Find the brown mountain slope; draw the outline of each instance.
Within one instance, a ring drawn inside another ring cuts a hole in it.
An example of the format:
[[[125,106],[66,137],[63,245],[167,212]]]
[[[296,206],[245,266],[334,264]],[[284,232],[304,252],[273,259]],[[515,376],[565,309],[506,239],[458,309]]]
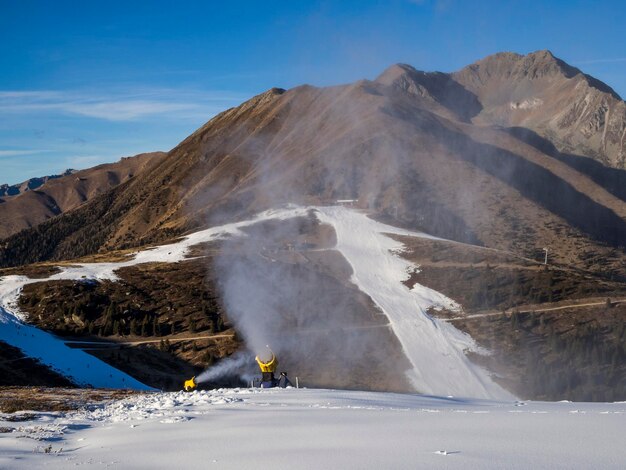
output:
[[[118,163],[100,165],[83,171],[73,171],[57,178],[47,179],[40,185],[36,187],[22,190],[19,194],[12,196],[6,196],[0,199],[0,239],[5,238],[24,229],[33,227],[51,218],[75,208],[99,195],[139,174],[157,162],[166,153],[154,152],[121,159]]]
[[[5,266],[45,259],[69,258],[92,252],[162,241],[198,227],[234,219],[282,203],[325,203],[340,199],[359,199],[358,205],[399,224],[460,241],[482,244],[538,259],[547,246],[555,262],[582,267],[622,275],[622,249],[626,235],[624,197],[613,183],[623,180],[624,172],[616,169],[614,180],[602,178],[603,165],[596,175],[576,167],[557,149],[561,143],[535,133],[532,122],[553,122],[552,111],[563,98],[562,82],[574,92],[584,85],[617,100],[607,87],[578,74],[547,53],[495,55],[456,74],[424,74],[406,66],[393,66],[374,82],[362,81],[349,85],[325,88],[302,86],[287,91],[273,89],[215,117],[146,171],[70,213],[5,241],[0,263]],[[538,93],[548,105],[530,109],[527,120],[517,120],[515,110],[504,105]],[[525,134],[500,126],[504,123],[488,116],[510,116],[510,125],[529,125]]]

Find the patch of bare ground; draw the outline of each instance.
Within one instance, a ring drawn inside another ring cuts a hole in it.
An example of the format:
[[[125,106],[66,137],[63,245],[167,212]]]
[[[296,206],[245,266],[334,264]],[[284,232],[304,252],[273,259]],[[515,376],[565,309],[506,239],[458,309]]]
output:
[[[406,244],[406,249],[401,255],[417,265],[418,269],[404,282],[410,287],[416,283],[432,288],[450,297],[462,305],[467,313],[488,310],[504,310],[526,305],[596,297],[613,297],[626,296],[626,284],[623,280],[607,276],[601,271],[586,271],[567,267],[547,265],[505,252],[444,241],[436,241],[403,237],[402,242]]]
[[[488,356],[475,355],[473,359],[496,373],[499,381],[519,396],[525,398],[552,400],[593,401],[621,401],[626,399],[626,306],[608,304],[603,307],[585,307],[542,312],[512,313],[508,315],[469,318],[453,322],[455,326],[469,333],[479,344],[493,352]]]
[[[0,412],[10,414],[0,417],[0,421],[19,421],[31,419],[35,416],[31,413],[17,413],[21,412],[63,412],[77,410],[94,404],[126,398],[139,392],[130,390],[92,389],[49,387],[0,386]]]
[[[25,286],[20,301],[20,308],[27,313],[30,322],[70,341],[92,341],[100,344],[81,345],[86,351],[128,373],[146,384],[163,389],[178,388],[183,379],[195,374],[214,361],[230,354],[239,347],[240,342],[233,333],[217,297],[214,282],[210,281],[206,265],[198,259],[174,264],[146,264],[120,269],[118,282],[106,281],[101,282],[49,281]],[[204,337],[219,336],[214,339],[175,341],[180,336],[191,337],[200,336]],[[144,340],[149,342],[137,344],[125,344]]]
[[[0,269],[0,277],[11,275],[21,275],[36,279],[43,279],[51,276],[61,271],[56,264],[48,263],[38,263],[31,265],[9,268]]]
[[[111,263],[128,261],[137,250],[128,249],[126,250],[119,250],[111,251],[84,256],[83,257],[72,260],[71,263],[61,262],[60,265],[74,264],[83,263],[98,263],[111,262]]]

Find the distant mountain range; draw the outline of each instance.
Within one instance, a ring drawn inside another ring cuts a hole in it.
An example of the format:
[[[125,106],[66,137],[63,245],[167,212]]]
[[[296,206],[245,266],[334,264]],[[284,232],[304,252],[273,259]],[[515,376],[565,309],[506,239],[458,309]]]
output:
[[[62,174],[36,178],[32,178],[20,184],[10,186],[6,184],[0,186],[0,238],[4,238],[25,229],[34,227],[51,218],[75,208],[99,194],[103,193],[135,176],[155,162],[165,154],[157,152],[125,158],[116,163],[100,165],[89,169],[80,171],[69,169]]]
[[[0,184],[0,197],[15,196],[23,193],[27,191],[37,189],[49,180],[54,179],[73,174],[77,170],[67,169],[62,174],[31,178],[21,183],[11,185],[7,184]]]
[[[238,218],[283,202],[327,202],[339,199],[358,199],[358,206],[395,220],[396,224],[424,230],[452,240],[467,241],[535,256],[549,244],[556,259],[587,266],[598,257],[620,264],[610,254],[610,249],[623,246],[626,239],[626,174],[623,170],[626,129],[626,105],[610,87],[557,59],[547,50],[524,55],[508,53],[495,54],[452,74],[420,72],[407,65],[393,65],[373,81],[363,80],[348,85],[320,88],[305,85],[288,90],[272,89],[216,116],[166,155],[121,162],[113,173],[102,166],[88,171],[102,175],[95,180],[76,174],[51,181],[42,187],[73,194],[71,205],[60,204],[63,198],[44,191],[29,192],[1,205],[20,215],[2,215],[2,237],[73,209],[68,213],[6,239],[0,254],[0,266],[69,257],[165,240],[208,223]],[[90,189],[77,190],[86,183]]]

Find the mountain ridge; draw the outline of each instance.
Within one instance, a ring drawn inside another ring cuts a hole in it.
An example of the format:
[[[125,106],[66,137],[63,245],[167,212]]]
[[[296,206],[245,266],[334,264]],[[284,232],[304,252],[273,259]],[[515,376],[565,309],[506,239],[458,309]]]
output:
[[[506,53],[491,56],[452,74],[419,72],[407,65],[393,65],[373,81],[364,80],[346,85],[322,88],[306,85],[286,90],[273,88],[219,114],[189,136],[141,176],[107,195],[112,205],[104,212],[116,213],[105,233],[84,226],[63,243],[70,245],[92,232],[105,241],[89,245],[103,251],[162,241],[209,223],[219,223],[287,202],[322,203],[339,199],[359,199],[359,205],[380,214],[396,213],[396,223],[460,241],[471,241],[532,255],[545,243],[553,243],[557,232],[570,234],[568,251],[590,244],[601,254],[618,247],[624,231],[624,213],[619,190],[607,188],[602,176],[609,168],[592,172],[573,161],[576,157],[591,162],[593,155],[565,153],[562,140],[543,124],[559,121],[567,110],[554,111],[565,97],[538,102],[519,100],[523,97],[588,88],[584,79],[567,68],[547,50],[525,55]],[[21,241],[8,238],[0,255],[6,264]],[[534,182],[562,189],[563,197],[553,197]],[[500,79],[512,70],[526,81],[509,83]],[[564,261],[586,264],[562,247]],[[584,219],[572,204],[587,208],[589,221]],[[71,256],[71,252],[56,245],[56,256]],[[38,232],[24,236],[46,237],[43,225]],[[491,91],[476,83],[491,80]],[[543,140],[553,147],[538,145]],[[520,122],[518,112],[526,115]],[[498,124],[509,119],[508,126]],[[483,181],[481,188],[473,182]],[[516,229],[522,223],[523,233]]]
[[[37,226],[45,221],[76,208],[100,194],[139,174],[166,154],[159,152],[140,154],[134,157],[126,157],[115,163],[104,164],[84,170],[68,170],[62,175],[42,181],[37,180],[37,185],[17,194],[0,198],[0,218],[4,221],[0,225],[0,239],[10,236],[22,230]],[[28,185],[29,180],[20,185]]]
[[[0,197],[7,197],[19,195],[26,191],[36,189],[40,187],[50,180],[70,175],[78,170],[71,169],[67,169],[60,174],[41,176],[43,177],[34,177],[17,184],[7,184],[9,183],[0,184]]]
[[[609,166],[624,169],[626,162],[626,104],[611,87],[557,58],[548,49],[524,55],[507,52],[494,54],[449,74],[438,72],[422,72],[406,64],[395,64],[382,73],[376,80],[389,85],[393,85],[422,96],[429,95],[436,101],[453,111],[464,121],[472,120],[473,124],[509,127],[525,127],[552,141],[562,152],[582,155],[596,159]]]

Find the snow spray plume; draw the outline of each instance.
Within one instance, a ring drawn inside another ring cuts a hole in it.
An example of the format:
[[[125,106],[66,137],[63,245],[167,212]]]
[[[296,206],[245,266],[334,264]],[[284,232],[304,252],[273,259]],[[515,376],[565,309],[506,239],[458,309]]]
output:
[[[216,365],[207,369],[195,378],[195,383],[201,383],[210,382],[223,377],[231,375],[240,375],[241,369],[250,363],[253,359],[250,353],[246,352],[239,352],[221,361]]]
[[[449,135],[438,120],[413,106],[410,96],[385,84],[365,81],[346,86],[321,89],[305,86],[277,94],[267,93],[230,112],[232,128],[224,129],[219,138],[206,137],[201,160],[207,163],[193,174],[213,177],[202,196],[194,187],[197,206],[191,208],[194,214],[208,214],[207,224],[213,226],[250,217],[262,211],[290,203],[303,206],[334,203],[341,199],[358,200],[357,207],[388,218],[390,224],[423,229],[438,227],[436,234],[446,238],[461,238],[468,230],[460,217],[440,203],[427,183],[439,181],[439,167],[432,156],[442,152],[440,143]],[[375,304],[351,282],[352,268],[334,248],[335,240],[332,229],[321,225],[313,212],[276,220],[265,220],[241,230],[246,234],[222,241],[217,255],[211,256],[209,269],[218,283],[225,312],[254,355],[268,343],[278,356],[280,369],[306,377],[309,385],[396,390],[410,390],[403,373],[409,365],[396,338],[385,326],[387,320]]]
[[[385,326],[386,319],[370,299],[350,282],[351,266],[333,249],[336,239],[331,227],[321,225],[314,212],[301,211],[281,220],[265,220],[241,230],[244,234],[221,242],[218,254],[210,258],[211,277],[217,279],[226,315],[241,335],[250,351],[257,355],[268,343],[277,354],[280,369],[305,378],[307,385],[410,390],[403,373],[408,366],[397,340],[387,328],[361,328],[365,326]],[[379,110],[368,101],[353,100],[340,88],[326,90],[323,99],[318,99],[318,89],[304,87],[273,98],[269,110],[281,109],[281,103],[292,102],[289,116],[308,115],[305,119],[270,119],[266,130],[256,119],[262,119],[264,104],[247,107],[255,114],[247,130],[236,124],[237,146],[228,155],[229,173],[206,189],[206,195],[195,197],[199,205],[190,209],[197,215],[206,211],[207,200],[211,206],[208,224],[213,226],[250,217],[262,211],[289,203],[302,205],[359,198],[363,207],[375,208],[383,187],[392,187],[399,168],[393,156],[397,152],[385,135],[363,124],[376,121],[368,119]],[[329,129],[333,138],[332,147],[320,135],[320,128]],[[385,164],[363,167],[363,161],[378,160],[384,155]],[[207,140],[207,165],[212,161],[210,146]],[[347,97],[340,105],[332,106],[334,100]],[[359,84],[353,92],[363,93]],[[374,94],[367,99],[383,99]]]

